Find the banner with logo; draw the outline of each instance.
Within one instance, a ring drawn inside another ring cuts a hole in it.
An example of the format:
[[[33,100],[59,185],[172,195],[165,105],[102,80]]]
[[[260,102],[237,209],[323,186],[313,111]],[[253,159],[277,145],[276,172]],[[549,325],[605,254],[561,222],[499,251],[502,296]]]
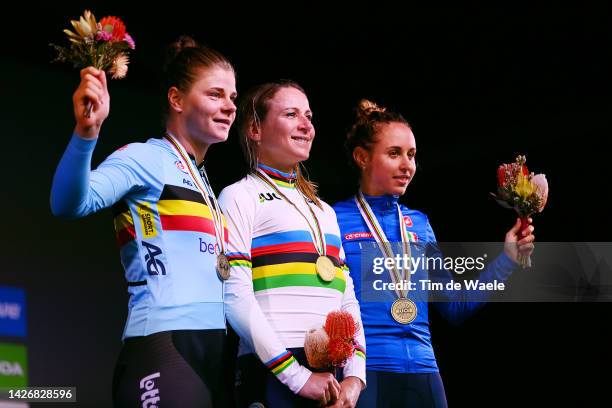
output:
[[[20,344],[0,343],[0,388],[20,387],[24,387],[28,385],[28,375],[27,352],[26,347]]]
[[[4,286],[0,286],[0,336],[21,337],[26,337],[26,314],[25,293],[24,289]]]

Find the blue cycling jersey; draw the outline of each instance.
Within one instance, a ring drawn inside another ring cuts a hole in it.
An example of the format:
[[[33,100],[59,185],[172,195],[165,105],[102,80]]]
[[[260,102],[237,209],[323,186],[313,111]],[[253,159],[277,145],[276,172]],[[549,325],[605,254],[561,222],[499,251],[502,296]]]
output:
[[[345,251],[347,264],[354,283],[356,296],[359,301],[368,349],[367,370],[403,373],[424,373],[439,372],[431,341],[428,314],[428,301],[417,301],[417,316],[413,322],[405,325],[397,322],[392,318],[390,311],[392,301],[371,302],[362,300],[361,252],[364,244],[370,245],[375,241],[360,213],[353,197],[334,206],[341,232],[342,244]],[[364,196],[390,242],[401,242],[399,219],[397,211],[397,196]],[[419,211],[409,209],[400,204],[403,226],[413,241],[424,243],[436,243],[436,238],[426,215]],[[464,317],[482,304],[474,302],[451,301],[434,303],[441,313],[451,321]],[[516,265],[508,256],[502,253],[482,272],[489,279],[506,280]],[[442,256],[439,254],[431,254],[427,256]],[[433,244],[428,250],[438,247]]]
[[[91,172],[91,157],[97,140],[85,140],[74,134],[58,166],[52,186],[51,205],[53,214],[72,218],[84,216],[107,207],[113,207],[115,231],[129,292],[128,316],[123,337],[143,336],[158,332],[171,330],[224,329],[223,283],[217,277],[215,265],[218,251],[211,211],[179,157],[166,139],[150,139],[145,143],[133,143],[116,150],[95,170]]]

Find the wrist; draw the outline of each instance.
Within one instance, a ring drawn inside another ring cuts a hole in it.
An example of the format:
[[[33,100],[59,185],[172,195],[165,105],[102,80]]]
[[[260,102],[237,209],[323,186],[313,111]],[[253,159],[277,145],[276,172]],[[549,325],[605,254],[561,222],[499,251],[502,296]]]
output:
[[[353,387],[357,390],[361,391],[365,386],[365,385],[361,379],[355,376],[349,376],[342,380],[341,385],[352,387]]]
[[[89,126],[87,127],[81,126],[77,124],[74,129],[74,133],[83,139],[91,140],[97,138],[100,130],[100,126]]]

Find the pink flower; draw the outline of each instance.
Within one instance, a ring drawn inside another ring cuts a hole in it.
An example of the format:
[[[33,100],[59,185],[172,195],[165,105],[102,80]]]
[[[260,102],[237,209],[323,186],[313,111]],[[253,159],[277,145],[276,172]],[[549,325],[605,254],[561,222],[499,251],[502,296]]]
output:
[[[135,43],[132,37],[127,33],[125,33],[124,40],[125,41],[130,45],[128,46],[132,49],[135,49]]]
[[[55,61],[71,63],[74,67],[83,68],[92,65],[96,68],[104,71],[116,79],[125,77],[129,64],[128,51],[135,49],[135,43],[132,37],[127,33],[125,25],[121,19],[113,16],[109,16],[97,21],[93,14],[86,10],[83,16],[78,20],[71,20],[72,27],[76,31],[64,30],[70,44],[64,46],[50,44],[58,53]]]
[[[98,41],[110,41],[112,38],[112,33],[102,30],[101,30],[96,33],[96,38],[94,38]]]
[[[541,212],[544,208],[546,203],[549,190],[548,183],[546,178],[544,174],[537,174],[531,179],[531,183],[536,186],[536,192],[539,197],[541,201],[538,211]]]

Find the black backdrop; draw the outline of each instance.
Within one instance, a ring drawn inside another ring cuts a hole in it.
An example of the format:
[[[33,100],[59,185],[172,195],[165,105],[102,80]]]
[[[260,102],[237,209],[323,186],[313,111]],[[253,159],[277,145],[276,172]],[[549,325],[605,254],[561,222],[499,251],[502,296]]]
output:
[[[487,194],[495,188],[495,169],[500,162],[511,162],[518,153],[526,154],[531,171],[547,173],[551,191],[548,209],[534,219],[538,241],[609,241],[612,222],[608,202],[609,155],[604,145],[611,132],[611,74],[612,30],[609,5],[539,6],[513,4],[501,9],[478,6],[422,8],[385,4],[331,6],[302,2],[250,6],[201,4],[193,5],[88,5],[98,18],[111,14],[122,17],[137,44],[126,80],[110,82],[111,115],[105,124],[94,157],[94,165],[123,144],[161,135],[157,86],[163,46],[180,34],[190,34],[225,53],[236,64],[239,93],[258,82],[289,77],[305,86],[315,115],[317,137],[307,166],[324,199],[330,203],[349,196],[356,186],[341,147],[357,101],[365,96],[404,113],[413,126],[418,146],[418,173],[402,201],[427,213],[440,241],[497,241],[513,222],[513,214],[499,208]],[[28,302],[28,348],[31,385],[76,385],[81,406],[109,406],[112,372],[126,313],[127,296],[108,210],[79,221],[62,221],[52,217],[47,203],[52,175],[73,128],[71,97],[79,75],[67,66],[49,63],[54,56],[46,44],[65,41],[61,30],[81,14],[85,5],[24,5],[4,18],[0,83],[4,153],[2,162],[4,227],[0,284],[26,287]],[[604,384],[610,362],[609,303],[523,304],[491,304],[459,327],[450,326],[433,311],[431,321],[434,344],[451,406],[483,406],[526,405],[534,399],[565,405],[591,405],[610,398]],[[227,143],[210,148],[207,165],[216,191],[241,177],[245,169],[235,132]]]

